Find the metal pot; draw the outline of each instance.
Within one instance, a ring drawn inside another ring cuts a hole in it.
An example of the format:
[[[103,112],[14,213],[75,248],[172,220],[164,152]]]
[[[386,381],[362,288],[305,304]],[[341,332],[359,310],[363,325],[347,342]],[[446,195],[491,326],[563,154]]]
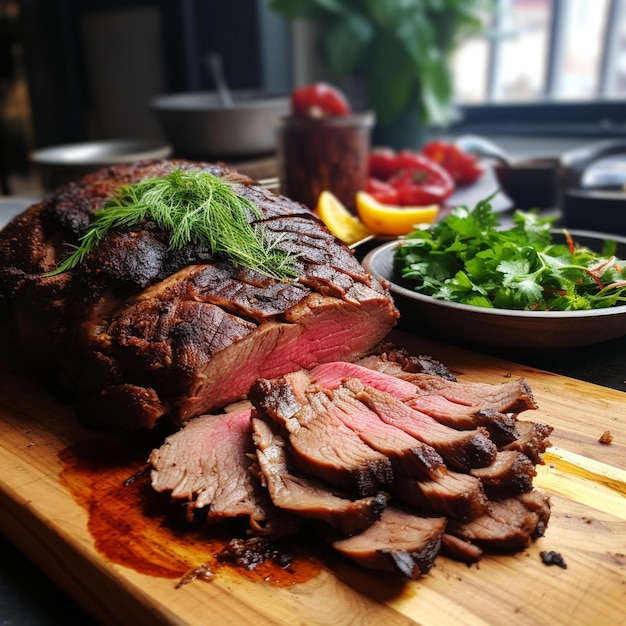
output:
[[[175,156],[188,158],[215,159],[227,158],[232,159],[274,153],[276,146],[275,128],[278,118],[288,114],[290,106],[288,97],[270,95],[259,92],[233,90],[231,107],[226,104],[217,92],[195,92],[161,95],[151,100],[151,108],[155,113],[166,137],[173,147]]]
[[[586,147],[565,153],[562,158],[560,171],[561,205],[564,226],[571,228],[582,228],[611,233],[626,235],[626,139],[597,142]]]
[[[59,186],[78,179],[87,174],[107,166],[147,159],[167,158],[172,153],[172,147],[161,142],[138,139],[122,139],[118,140],[107,140],[69,144],[48,147],[37,150],[30,154],[30,159],[38,168],[41,175],[43,188],[47,191],[53,190]]]

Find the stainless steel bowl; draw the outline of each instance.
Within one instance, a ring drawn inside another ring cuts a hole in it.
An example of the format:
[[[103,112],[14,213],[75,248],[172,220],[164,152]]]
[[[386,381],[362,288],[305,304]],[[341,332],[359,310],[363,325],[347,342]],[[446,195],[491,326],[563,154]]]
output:
[[[85,175],[101,168],[117,164],[149,159],[167,158],[172,152],[171,146],[163,143],[147,140],[123,139],[119,140],[107,140],[69,144],[48,147],[37,150],[30,154],[30,159],[38,168],[41,174],[44,190],[53,190],[59,186],[78,179]]]
[[[232,95],[232,106],[225,106],[217,92],[195,92],[160,95],[151,101],[151,107],[157,117],[166,138],[173,146],[175,156],[187,158],[215,159],[248,157],[272,153],[276,147],[276,124],[278,119],[288,114],[290,106],[288,97],[272,96],[260,92],[233,90]]]

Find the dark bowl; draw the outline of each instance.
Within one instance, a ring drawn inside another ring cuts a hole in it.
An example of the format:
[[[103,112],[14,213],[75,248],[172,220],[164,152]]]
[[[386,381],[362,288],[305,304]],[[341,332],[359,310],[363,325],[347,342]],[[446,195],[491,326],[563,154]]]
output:
[[[394,274],[393,267],[393,254],[400,241],[394,241],[377,247],[364,257],[363,266],[377,277],[390,283],[391,292],[401,315],[403,325],[412,327],[421,334],[429,332],[466,344],[538,350],[581,346],[598,343],[626,335],[626,305],[609,308],[586,311],[525,311],[502,309],[491,309],[439,300],[413,291],[409,283]],[[592,249],[599,250],[605,240],[610,239],[618,242],[617,257],[626,258],[626,239],[607,234],[582,231],[570,231],[575,241]]]
[[[524,210],[535,208],[543,209],[556,207],[558,202],[558,178],[559,158],[549,158],[526,159],[513,162],[510,166],[500,165],[494,165],[494,172],[497,180],[502,189],[511,200],[516,208]]]

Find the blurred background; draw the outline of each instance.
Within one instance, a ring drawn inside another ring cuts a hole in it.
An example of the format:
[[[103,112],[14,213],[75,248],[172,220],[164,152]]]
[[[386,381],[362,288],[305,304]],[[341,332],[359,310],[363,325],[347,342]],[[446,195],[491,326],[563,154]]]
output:
[[[215,89],[205,62],[208,53],[219,53],[228,83],[232,89],[256,89],[273,94],[287,94],[295,86],[329,77],[315,54],[315,23],[285,17],[272,10],[268,0],[0,0],[0,191],[6,195],[32,191],[40,184],[27,155],[34,149],[68,143],[126,137],[163,140],[162,131],[148,103],[157,94]],[[496,138],[517,136],[522,143],[530,138],[612,138],[626,135],[626,0],[495,0],[493,10],[484,13],[484,32],[464,42],[455,53],[452,65],[455,100],[461,116],[445,131],[451,133],[475,132]]]

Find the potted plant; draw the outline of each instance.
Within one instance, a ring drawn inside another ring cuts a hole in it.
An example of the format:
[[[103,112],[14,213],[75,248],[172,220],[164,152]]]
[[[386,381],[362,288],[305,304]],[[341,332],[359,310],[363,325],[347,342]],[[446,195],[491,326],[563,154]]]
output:
[[[427,125],[444,127],[456,118],[450,61],[452,54],[461,42],[480,33],[484,27],[482,18],[491,7],[491,0],[269,0],[272,9],[290,19],[302,18],[316,22],[320,61],[337,77],[352,76],[363,82],[367,106],[375,111],[377,120],[373,142],[394,147],[417,147]]]

